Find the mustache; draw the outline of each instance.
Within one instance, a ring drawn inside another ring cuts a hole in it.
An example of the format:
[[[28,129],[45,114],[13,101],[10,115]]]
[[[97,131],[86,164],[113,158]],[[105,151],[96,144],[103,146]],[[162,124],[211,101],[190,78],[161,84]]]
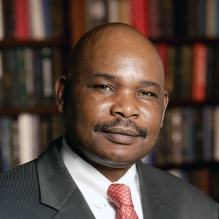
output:
[[[117,118],[111,121],[107,121],[103,123],[97,123],[94,128],[94,131],[97,132],[102,132],[106,131],[110,128],[118,126],[130,127],[134,128],[134,129],[138,134],[144,138],[146,138],[148,133],[147,129],[142,128],[137,125],[137,124],[130,120],[121,118]]]

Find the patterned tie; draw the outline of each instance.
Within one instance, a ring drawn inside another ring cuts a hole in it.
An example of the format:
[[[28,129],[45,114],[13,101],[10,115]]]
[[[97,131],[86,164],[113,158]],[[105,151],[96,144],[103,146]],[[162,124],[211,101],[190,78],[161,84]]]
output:
[[[111,184],[108,189],[107,193],[110,199],[118,208],[118,213],[116,218],[119,219],[138,219],[138,217],[134,209],[133,203],[132,202],[130,189],[127,185],[123,184]]]

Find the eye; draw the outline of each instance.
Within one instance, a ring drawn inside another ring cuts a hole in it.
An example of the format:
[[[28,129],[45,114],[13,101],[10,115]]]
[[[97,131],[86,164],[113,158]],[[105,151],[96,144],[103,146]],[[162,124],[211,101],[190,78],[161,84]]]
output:
[[[148,91],[139,91],[138,94],[138,96],[148,98],[152,97],[150,98],[154,97],[157,98],[157,96],[154,92]]]
[[[96,89],[109,91],[112,89],[110,87],[106,85],[99,84],[97,85],[92,86]]]

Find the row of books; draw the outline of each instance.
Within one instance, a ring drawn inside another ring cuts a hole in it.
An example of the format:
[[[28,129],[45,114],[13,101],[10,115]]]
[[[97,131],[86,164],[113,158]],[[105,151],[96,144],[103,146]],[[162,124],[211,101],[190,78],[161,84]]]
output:
[[[137,28],[144,34],[149,37],[155,38],[158,37],[172,37],[176,36],[197,37],[214,37],[219,36],[219,0],[185,0],[181,1],[173,0],[87,0],[88,16],[88,29],[105,22],[122,22],[130,24]]]
[[[60,115],[46,116],[41,116],[34,114],[23,113],[18,115],[18,117],[12,117],[4,116],[0,117],[0,172],[3,172],[11,168],[16,166],[27,162],[35,158],[44,150],[48,147],[52,140],[64,134],[65,130],[65,124],[64,117]]]
[[[62,0],[0,0],[0,40],[7,39],[11,38],[19,40],[30,40],[28,39],[40,40],[48,38],[59,38],[64,36],[65,32],[64,9]]]
[[[169,172],[178,177],[189,182],[195,186],[206,194],[212,198],[217,202],[219,202],[219,189],[218,185],[219,179],[218,169],[212,168],[202,168],[198,169],[172,169],[168,170]]]
[[[55,81],[62,71],[63,64],[62,59],[63,59],[61,50],[58,48],[53,48],[47,47],[37,48],[24,47],[20,48],[16,48],[4,49],[0,50],[0,108],[13,107],[21,108],[23,107],[46,106],[50,106],[54,104],[54,85]]]
[[[191,100],[195,102],[203,102],[207,100],[212,99],[219,98],[219,92],[218,88],[219,78],[219,64],[218,60],[219,52],[219,45],[215,44],[210,44],[197,43],[193,44],[182,44],[178,45],[170,44],[158,44],[157,49],[163,61],[166,77],[166,89],[168,90],[171,100]]]
[[[205,106],[201,108],[193,107],[174,107],[167,110],[164,121],[164,124],[162,128],[156,145],[149,155],[144,158],[144,161],[148,163],[159,165],[177,164],[177,165],[189,163],[204,161],[208,162],[213,161],[219,162],[219,106]]]

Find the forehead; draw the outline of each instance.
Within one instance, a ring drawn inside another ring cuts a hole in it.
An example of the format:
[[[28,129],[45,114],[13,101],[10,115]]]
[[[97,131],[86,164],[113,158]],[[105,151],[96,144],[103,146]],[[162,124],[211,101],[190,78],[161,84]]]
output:
[[[125,78],[132,78],[132,80],[152,80],[162,84],[164,80],[163,75],[163,67],[161,61],[159,57],[152,46],[137,44],[123,41],[109,41],[104,41],[98,42],[94,45],[90,46],[88,53],[86,53],[85,69],[84,73],[89,74],[92,72],[106,73],[114,76],[118,79]]]

